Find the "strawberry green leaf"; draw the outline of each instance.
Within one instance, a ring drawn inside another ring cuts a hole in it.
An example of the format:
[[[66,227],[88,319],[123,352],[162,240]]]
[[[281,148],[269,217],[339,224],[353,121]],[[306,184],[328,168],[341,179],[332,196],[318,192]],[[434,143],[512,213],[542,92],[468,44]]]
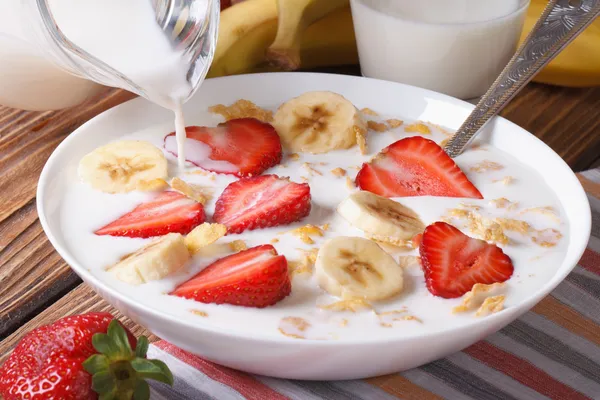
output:
[[[138,377],[151,379],[171,385],[173,384],[173,376],[171,372],[164,362],[157,360],[149,360],[141,358],[136,358],[130,362],[132,367],[137,373]]]
[[[92,377],[92,389],[98,393],[104,395],[115,394],[117,387],[117,380],[112,371],[107,370],[96,373]]]
[[[92,338],[92,343],[95,350],[102,354],[108,355],[114,353],[114,344],[111,339],[107,334],[101,333],[95,333]]]
[[[109,369],[109,362],[108,358],[104,355],[100,354],[94,354],[87,359],[83,364],[84,369],[89,373],[93,375],[99,372],[106,371]]]
[[[141,358],[145,358],[148,350],[149,344],[148,338],[145,336],[140,336],[138,339],[135,351],[135,356]]]
[[[133,395],[133,400],[149,400],[150,398],[150,390],[149,386],[147,382],[141,379],[140,379],[136,382],[136,386]]]
[[[113,358],[124,360],[129,360],[132,356],[132,350],[125,330],[122,326],[118,321],[119,320],[114,319],[109,324],[107,333],[110,338],[115,345],[116,353],[109,355]]]

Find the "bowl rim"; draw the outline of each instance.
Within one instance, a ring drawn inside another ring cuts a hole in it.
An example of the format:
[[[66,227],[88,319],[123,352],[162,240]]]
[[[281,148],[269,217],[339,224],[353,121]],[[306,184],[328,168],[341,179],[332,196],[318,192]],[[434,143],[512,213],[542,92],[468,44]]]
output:
[[[493,325],[506,317],[507,312],[516,315],[509,323],[513,321],[540,301],[562,282],[575,267],[586,249],[591,232],[591,210],[587,196],[575,174],[562,158],[540,139],[526,130],[502,117],[494,117],[499,130],[503,125],[529,135],[539,145],[546,148],[554,158],[553,162],[570,171],[570,179],[576,182],[577,192],[570,195],[578,197],[586,209],[582,216],[584,235],[587,239],[575,244],[574,260],[571,267],[564,268],[565,259],[558,272],[538,290],[521,303],[488,316],[484,319],[474,319],[463,325],[442,330],[413,334],[396,338],[355,338],[332,340],[299,340],[283,336],[279,337],[268,334],[245,333],[213,325],[199,325],[147,306],[102,281],[77,262],[67,249],[62,247],[50,227],[44,208],[51,167],[62,154],[74,138],[85,131],[85,127],[100,116],[122,105],[132,102],[148,102],[142,98],[135,98],[110,109],[87,121],[74,131],[58,145],[46,162],[39,178],[36,196],[36,207],[41,225],[51,244],[72,270],[93,288],[97,287],[118,301],[123,303],[134,309],[139,309],[166,323],[182,326],[188,329],[228,337],[235,340],[247,340],[275,344],[288,344],[292,343],[296,346],[320,347],[380,344],[413,340],[460,333],[473,327],[484,324]],[[425,96],[430,96],[449,105],[454,105],[471,110],[475,108],[473,104],[433,91],[405,84],[358,76],[305,72],[279,72],[277,73],[261,73],[211,78],[210,81],[238,79],[268,79],[280,76],[289,76],[292,80],[295,75],[301,74],[329,79],[365,80],[394,85],[405,90],[416,90]]]

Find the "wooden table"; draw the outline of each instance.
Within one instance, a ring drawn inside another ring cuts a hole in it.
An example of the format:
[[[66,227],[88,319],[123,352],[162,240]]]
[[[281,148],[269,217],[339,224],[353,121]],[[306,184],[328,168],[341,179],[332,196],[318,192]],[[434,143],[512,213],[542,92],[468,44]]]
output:
[[[53,321],[63,316],[91,311],[107,310],[116,314],[138,335],[144,330],[119,314],[97,295],[75,275],[48,242],[37,218],[35,196],[37,181],[44,164],[57,145],[70,133],[84,122],[109,108],[135,97],[127,92],[111,89],[73,109],[54,112],[28,112],[0,107],[0,223],[0,364],[23,334],[33,328]],[[503,116],[530,131],[547,143],[576,171],[600,165],[600,88],[578,89],[560,88],[531,84],[503,111]],[[358,68],[334,69],[338,73],[358,74]]]

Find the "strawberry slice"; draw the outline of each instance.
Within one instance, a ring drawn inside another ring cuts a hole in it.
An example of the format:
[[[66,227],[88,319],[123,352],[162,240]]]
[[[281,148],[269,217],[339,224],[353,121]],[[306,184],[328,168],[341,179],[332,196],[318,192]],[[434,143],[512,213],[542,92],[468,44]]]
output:
[[[267,169],[276,165],[282,160],[282,150],[279,136],[271,125],[252,118],[230,120],[215,127],[204,127],[194,126],[186,128],[187,139],[185,145],[186,160],[203,169],[214,172],[226,174],[231,174],[241,177],[259,175]],[[165,138],[164,146],[167,151],[177,156],[177,147],[175,133],[170,133]]]
[[[177,296],[195,300],[204,303],[229,304],[250,307],[262,308],[275,304],[290,294],[291,288],[286,257],[278,255],[274,247],[270,245],[260,245],[223,258],[208,266],[195,276],[177,287],[171,294]]]
[[[356,185],[362,189],[386,197],[424,196],[460,197],[482,199],[482,195],[455,163],[438,144],[431,140],[418,136],[413,136],[398,141],[385,148],[371,161],[363,165],[356,178]]]
[[[135,238],[144,238],[164,235],[171,232],[187,234],[195,227],[205,221],[205,214],[203,205],[177,192],[171,191],[165,191],[153,200],[138,206],[128,213],[96,231],[95,234],[100,235],[123,236]]]
[[[475,283],[488,284],[507,281],[512,275],[514,268],[510,259],[499,247],[481,240],[469,237],[456,228],[444,222],[436,222],[426,228],[423,234],[420,247],[420,253],[428,290],[434,295],[445,298],[454,298],[459,297],[471,290]]]
[[[244,231],[288,224],[299,220],[310,214],[311,204],[310,188],[308,184],[300,184],[292,182],[285,178],[281,178],[276,175],[265,175],[242,179],[227,186],[216,203],[213,221],[226,225],[229,233],[240,233]]]

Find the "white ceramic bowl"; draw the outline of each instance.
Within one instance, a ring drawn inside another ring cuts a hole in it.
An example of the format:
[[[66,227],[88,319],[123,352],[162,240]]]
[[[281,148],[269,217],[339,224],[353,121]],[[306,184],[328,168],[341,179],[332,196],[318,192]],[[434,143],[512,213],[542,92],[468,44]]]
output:
[[[65,245],[65,233],[61,228],[59,207],[66,182],[66,171],[74,171],[81,157],[92,148],[116,138],[123,132],[129,132],[172,119],[172,113],[141,99],[136,99],[97,116],[70,135],[53,153],[42,172],[37,191],[38,212],[41,223],[53,246],[78,275],[112,305],[155,334],[184,349],[221,364],[248,372],[285,378],[325,380],[362,378],[410,369],[460,350],[499,330],[530,309],[560,283],[574,267],[585,249],[591,231],[591,215],[586,195],[575,175],[558,155],[533,135],[504,119],[498,118],[485,129],[484,140],[511,154],[523,163],[536,169],[546,182],[556,193],[561,202],[569,222],[569,244],[565,258],[553,278],[524,302],[482,319],[475,319],[462,327],[424,335],[420,334],[396,339],[378,340],[367,337],[361,340],[310,341],[255,335],[244,335],[209,326],[202,326],[147,307],[100,281],[72,256]],[[277,73],[237,76],[207,80],[197,94],[184,108],[190,113],[217,103],[228,104],[240,98],[251,99],[261,105],[277,105],[304,92],[312,90],[330,90],[351,98],[358,107],[370,107],[388,115],[400,114],[412,119],[430,120],[451,128],[457,128],[473,108],[471,104],[437,93],[405,85],[358,77],[319,74]]]

